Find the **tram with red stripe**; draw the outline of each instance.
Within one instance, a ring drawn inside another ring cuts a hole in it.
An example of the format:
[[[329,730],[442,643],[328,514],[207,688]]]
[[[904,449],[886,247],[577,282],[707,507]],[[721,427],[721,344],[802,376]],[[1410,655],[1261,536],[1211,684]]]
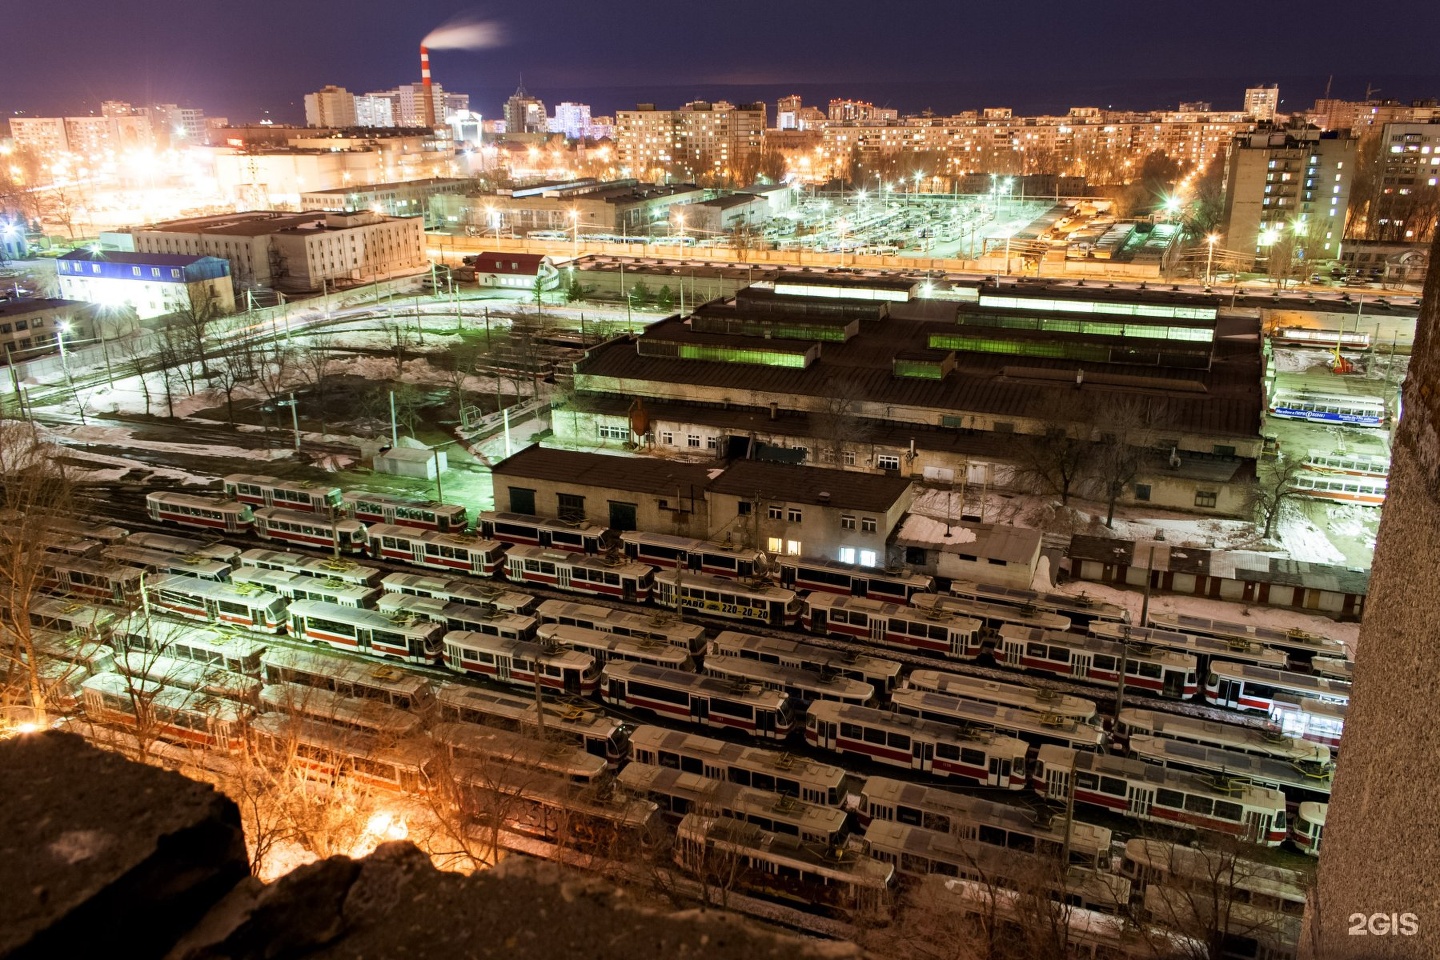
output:
[[[417,529],[393,524],[375,524],[368,528],[366,549],[371,557],[393,560],[424,568],[489,576],[495,576],[504,563],[505,545],[494,540],[480,539],[459,534]]]
[[[342,507],[342,492],[340,488],[307,481],[288,481],[260,475],[234,474],[222,478],[223,490],[226,497],[258,507],[291,509],[328,517]]]
[[[525,514],[485,511],[478,514],[476,526],[481,536],[510,544],[532,546],[588,554],[597,554],[603,551],[609,530],[584,520],[572,521]]]
[[[468,524],[466,509],[463,505],[442,503],[430,500],[414,500],[382,494],[351,492],[341,495],[345,513],[357,521],[368,524],[391,524],[446,533],[464,533]]]
[[[354,553],[363,551],[366,541],[366,528],[357,521],[342,518],[334,520],[297,510],[278,508],[261,508],[254,512],[254,534],[264,540],[291,543],[313,548],[333,550],[342,553]]]
[[[620,557],[590,556],[533,546],[514,546],[505,555],[505,576],[512,583],[534,583],[576,593],[606,597],[633,603],[649,602],[655,573],[652,567]]]
[[[358,609],[324,601],[306,599],[289,603],[290,628],[293,636],[341,649],[414,663],[432,665],[439,662],[444,625],[425,620],[389,617],[375,610]]]
[[[886,646],[904,650],[930,653],[956,659],[972,659],[982,652],[982,624],[980,620],[945,610],[934,611],[867,598],[839,596],[831,594],[812,594],[808,599],[803,625],[813,633],[857,640],[865,644]]]
[[[1055,674],[1086,683],[1114,686],[1118,683],[1123,662],[1127,688],[1171,699],[1187,699],[1199,692],[1196,658],[1173,650],[1133,644],[1128,646],[1091,636],[1007,625],[1001,628],[995,658],[998,663]]]
[[[668,669],[643,663],[613,661],[605,665],[601,681],[601,696],[608,703],[694,724],[742,732],[766,739],[784,740],[796,724],[796,716],[786,695],[753,683],[729,681],[685,671]]]
[[[286,625],[286,599],[276,593],[241,584],[203,580],[179,575],[162,575],[151,579],[146,586],[146,592],[153,607],[187,619],[235,626],[253,631],[273,634],[283,632]]]
[[[500,683],[533,689],[537,686],[552,692],[587,696],[596,693],[600,679],[600,669],[594,657],[580,651],[563,648],[557,649],[541,643],[463,630],[446,632],[443,639],[444,666],[455,672],[483,677]]]
[[[1348,705],[1352,685],[1345,681],[1314,675],[1265,668],[1252,665],[1217,661],[1211,664],[1205,687],[1205,700],[1213,705],[1269,713],[1277,697],[1293,699],[1301,698]]]
[[[251,505],[231,499],[165,491],[153,491],[146,494],[147,515],[153,520],[206,530],[221,531],[228,533],[249,533],[253,524],[253,509]]]

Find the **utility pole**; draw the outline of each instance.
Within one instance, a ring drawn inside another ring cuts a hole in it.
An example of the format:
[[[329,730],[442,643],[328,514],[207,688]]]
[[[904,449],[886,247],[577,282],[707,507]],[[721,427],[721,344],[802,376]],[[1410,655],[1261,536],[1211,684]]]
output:
[[[1123,636],[1115,705],[1117,724],[1119,712],[1123,708],[1131,630],[1131,626],[1127,623],[1122,630]],[[1148,612],[1154,573],[1153,569],[1155,546],[1152,541],[1149,551],[1146,570],[1146,582],[1142,601],[1141,628],[1147,627]]]
[[[287,405],[291,408],[292,414],[292,423],[294,434],[294,449],[298,451],[300,448],[300,433],[298,423],[298,407],[293,390],[289,395],[289,400]]]

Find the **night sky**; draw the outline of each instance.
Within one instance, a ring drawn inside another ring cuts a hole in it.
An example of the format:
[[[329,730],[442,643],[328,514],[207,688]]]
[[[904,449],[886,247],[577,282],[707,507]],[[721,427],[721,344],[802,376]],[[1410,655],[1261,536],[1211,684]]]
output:
[[[417,46],[427,33],[459,14],[491,20],[506,36],[492,49],[433,51],[434,77],[447,88],[472,94],[472,108],[490,117],[519,82],[549,105],[565,99],[591,103],[597,115],[653,99],[663,107],[702,97],[768,101],[792,91],[821,108],[829,97],[856,97],[912,113],[928,107],[940,113],[1002,105],[1027,113],[1062,110],[1071,104],[1121,108],[1173,108],[1180,99],[1212,100],[1216,109],[1238,109],[1244,85],[1279,82],[1285,109],[1308,107],[1333,74],[1332,96],[1361,100],[1367,84],[1396,99],[1440,96],[1440,6],[1385,7],[1388,23],[1349,0],[1291,3],[1215,0],[1184,4],[1119,0],[1090,2],[966,3],[950,0],[894,0],[866,5],[849,0],[723,0],[717,3],[569,0],[500,6],[429,0],[146,0],[137,4],[81,0],[52,4],[11,0],[0,33],[0,110],[42,115],[97,113],[101,99],[182,103],[241,122],[269,114],[278,121],[303,122],[303,95],[331,82],[358,93],[418,80]]]

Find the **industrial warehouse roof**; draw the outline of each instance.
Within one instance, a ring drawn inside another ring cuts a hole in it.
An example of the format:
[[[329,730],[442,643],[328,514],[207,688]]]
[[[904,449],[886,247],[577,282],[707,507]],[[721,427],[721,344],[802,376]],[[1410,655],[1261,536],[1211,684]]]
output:
[[[997,524],[956,520],[952,522],[910,513],[902,522],[896,534],[895,544],[905,547],[916,547],[948,553],[1027,564],[1034,560],[1042,539],[1041,532],[1034,529]]]
[[[56,260],[74,262],[93,262],[166,267],[183,267],[202,261],[217,259],[208,255],[184,254],[142,253],[120,251],[107,251],[93,252],[87,247],[61,255]]]
[[[246,211],[235,213],[168,221],[137,228],[137,232],[170,232],[254,237],[268,235],[283,230],[326,220],[327,213],[323,211],[311,211],[296,213],[280,213],[268,211]]]
[[[804,369],[641,355],[634,341],[617,341],[595,349],[577,369],[581,390],[649,394],[645,383],[702,387],[732,392],[731,402],[744,403],[751,394],[814,396],[832,395],[836,383],[844,383],[857,400],[874,404],[929,409],[938,417],[977,414],[1001,420],[1011,416],[1045,420],[1071,418],[1081,400],[1096,405],[1116,396],[1141,396],[1163,400],[1174,429],[1216,436],[1253,438],[1258,436],[1262,413],[1260,328],[1256,318],[1224,317],[1217,321],[1213,360],[1209,370],[1174,370],[1148,365],[1107,364],[1000,353],[957,352],[955,371],[941,380],[894,376],[892,359],[897,353],[928,349],[928,335],[948,328],[934,317],[934,302],[926,302],[925,320],[911,317],[911,304],[894,305],[889,320],[863,324],[859,335],[844,343],[823,342],[819,359]],[[1075,386],[1073,373],[1079,367],[1108,381]],[[674,323],[662,323],[651,328],[658,339],[673,335]],[[1013,374],[1024,371],[1056,371],[1056,380]],[[592,378],[609,378],[612,384],[595,383]],[[949,332],[965,330],[956,323]]]
[[[711,492],[747,499],[758,496],[765,499],[822,505],[881,513],[887,512],[910,488],[910,479],[875,474],[746,460],[734,461],[709,487]]]
[[[1067,553],[1070,558],[1112,564],[1118,563],[1143,569],[1148,566],[1160,571],[1307,587],[1339,593],[1362,595],[1368,593],[1369,571],[1352,569],[1341,566],[1295,561],[1247,551],[1225,551],[1161,542],[1140,543],[1110,538],[1078,535],[1073,537]]]
[[[495,477],[532,479],[660,495],[679,493],[688,496],[705,490],[718,466],[656,458],[580,452],[532,446],[494,465],[492,472]]]

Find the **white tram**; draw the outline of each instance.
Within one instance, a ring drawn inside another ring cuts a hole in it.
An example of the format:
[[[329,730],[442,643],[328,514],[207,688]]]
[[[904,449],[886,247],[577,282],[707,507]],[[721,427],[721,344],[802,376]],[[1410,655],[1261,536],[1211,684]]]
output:
[[[152,520],[205,530],[233,533],[249,533],[253,523],[253,508],[248,504],[231,499],[164,491],[153,491],[146,494],[146,512]]]
[[[285,542],[318,549],[333,550],[339,553],[353,553],[363,551],[366,541],[366,528],[356,520],[342,519],[332,520],[326,517],[291,509],[269,507],[256,509],[254,516],[254,534],[263,540]]]
[[[544,700],[542,717],[533,695],[494,690],[469,683],[448,681],[439,685],[434,695],[443,719],[485,724],[537,736],[543,725],[545,737],[556,738],[582,746],[587,752],[603,758],[613,767],[629,757],[629,727],[622,721],[605,713],[603,709],[587,701],[577,699],[572,701]]]
[[[666,534],[649,533],[641,531],[626,531],[619,534],[625,556],[635,561],[670,570],[678,568],[685,571],[735,579],[748,579],[764,573],[768,566],[768,558],[764,551]]]
[[[828,594],[811,594],[807,599],[804,626],[813,633],[834,636],[910,651],[929,652],[956,659],[974,658],[981,653],[983,624],[977,619],[943,610],[934,612],[911,606],[883,602],[867,598],[845,597]]]
[[[648,663],[665,668],[693,672],[696,668],[695,662],[686,651],[676,646],[647,638],[630,637],[621,634],[601,632],[582,627],[559,624],[540,624],[535,633],[541,641],[581,651],[592,655],[601,665],[613,661]]]
[[[1133,882],[1139,914],[1162,926],[1181,929],[1214,929],[1213,938],[1224,943],[1225,957],[1262,958],[1294,957],[1297,951],[1308,892],[1313,880],[1305,873],[1246,858],[1157,840],[1136,838],[1126,842],[1120,871]],[[1218,915],[1214,905],[1224,903]]]
[[[1316,473],[1321,473],[1376,478],[1387,478],[1390,471],[1390,457],[1361,454],[1327,453],[1311,450],[1304,461],[1305,468]]]
[[[444,533],[391,524],[376,524],[368,527],[366,549],[371,557],[393,560],[424,568],[487,576],[495,576],[504,563],[504,545],[494,540],[476,538],[457,533]]]
[[[298,600],[289,605],[290,628],[292,636],[344,650],[428,665],[437,663],[441,654],[443,625],[427,621],[411,621],[391,619],[378,611],[352,608],[317,600]]]
[[[336,580],[360,586],[373,586],[380,577],[381,572],[378,568],[361,564],[347,557],[320,557],[304,554],[266,549],[251,549],[239,554],[239,565],[245,567],[276,570],[330,580]]]
[[[1291,763],[1310,764],[1328,764],[1332,754],[1328,747],[1272,731],[1147,710],[1127,708],[1119,712],[1116,733],[1123,736],[1131,734],[1172,739],[1189,743],[1220,748]]]
[[[576,593],[607,597],[632,603],[645,603],[649,601],[654,577],[654,568],[618,557],[585,555],[531,546],[514,546],[505,553],[505,577],[512,583],[534,583]]]
[[[45,527],[53,532],[57,538],[82,539],[107,544],[113,544],[124,540],[130,535],[128,531],[121,527],[109,524],[100,524],[64,517],[46,517],[43,521]]]
[[[1070,864],[1097,870],[1109,869],[1112,832],[1109,828],[1080,821],[1068,822],[1062,815],[963,794],[950,789],[872,775],[861,786],[858,813],[862,822],[887,821],[918,826],[1000,848],[1036,854],[1057,861],[1068,854]]]
[[[167,656],[215,667],[249,676],[260,676],[262,657],[267,647],[257,639],[227,630],[147,617],[133,613],[114,632],[124,646],[161,653]]]
[[[153,607],[187,619],[240,627],[252,631],[266,633],[280,633],[285,629],[287,600],[277,594],[241,584],[209,581],[174,575],[160,575],[146,583],[146,593]]]
[[[469,631],[448,631],[444,637],[444,665],[452,671],[483,677],[500,683],[582,696],[594,695],[600,683],[600,669],[593,656],[574,650],[552,650],[537,642],[509,638]]]
[[[753,894],[789,902],[806,909],[823,908],[847,914],[880,912],[888,903],[894,868],[869,857],[861,844],[827,848],[770,832],[730,817],[711,817],[687,813],[677,828],[674,859],[683,869],[710,879],[717,863],[738,864],[738,875],[732,878],[740,889]]]
[[[169,552],[145,548],[125,543],[115,545],[103,547],[99,553],[102,558],[121,564],[138,568],[150,573],[175,574],[216,581],[230,580],[231,564],[204,557],[181,556]]]
[[[218,540],[201,539],[148,532],[137,532],[129,535],[123,542],[148,549],[160,550],[184,556],[197,556],[235,565],[241,553],[241,548]]]
[[[486,511],[478,514],[476,526],[482,536],[509,544],[531,546],[587,554],[601,553],[608,530],[586,521],[569,521],[524,514]]]
[[[1193,829],[1204,829],[1240,837],[1246,841],[1269,846],[1280,845],[1287,833],[1286,799],[1281,791],[1240,781],[1159,767],[1142,761],[1049,745],[1041,746],[1032,773],[1033,788],[1042,797],[1062,804],[1068,801],[1099,807],[1123,816]]]
[[[254,718],[249,726],[258,761],[278,773],[295,772],[308,779],[331,784],[343,781],[402,795],[418,795],[428,792],[429,778],[427,744],[418,738],[395,740],[391,737],[338,727],[321,721],[278,713],[265,713]]]
[[[424,710],[432,700],[431,682],[424,677],[392,664],[359,661],[329,653],[283,647],[278,647],[265,652],[261,659],[261,674],[268,684],[290,683],[333,691],[344,696],[376,700],[404,710]]]
[[[876,699],[875,689],[870,683],[833,673],[825,673],[807,668],[770,663],[742,657],[714,656],[706,659],[704,671],[707,675],[735,682],[748,682],[785,693],[799,707],[817,700],[827,700],[862,705],[873,704]]]
[[[1051,611],[973,600],[966,600],[957,596],[937,594],[915,594],[910,603],[919,609],[931,612],[944,612],[954,616],[978,619],[990,632],[999,631],[1006,627],[1032,628],[1054,631],[1068,631],[1073,624],[1070,618]]]
[[[511,639],[526,640],[534,638],[537,621],[531,617],[466,603],[452,603],[436,598],[397,593],[382,593],[375,607],[387,616],[423,619],[442,624],[449,630],[465,630]]]
[[[1053,714],[1044,714],[1017,708],[973,701],[960,697],[918,689],[900,689],[891,696],[893,708],[900,714],[968,728],[979,728],[1018,737],[1032,743],[1055,743],[1079,749],[1099,749],[1105,741],[1105,733],[1100,726]]]
[[[788,698],[782,693],[750,683],[740,683],[641,663],[611,662],[604,667],[600,687],[601,698],[611,704],[697,724],[743,732],[769,739],[784,740],[795,726],[796,720]]]
[[[1323,657],[1317,657],[1312,660],[1310,665],[1313,673],[1318,676],[1353,683],[1354,677],[1354,662],[1346,659]]]
[[[122,653],[116,659],[117,671],[128,678],[141,678],[206,696],[248,704],[257,704],[262,684],[259,679],[191,661],[137,649]]]
[[[916,593],[925,593],[934,590],[934,579],[926,575],[887,570],[822,558],[787,556],[778,561],[780,582],[785,587],[799,591],[832,593],[847,596],[857,596],[898,603],[907,603]]]
[[[87,675],[109,672],[115,669],[116,649],[96,638],[74,633],[62,633],[43,628],[37,628],[31,631],[31,640],[34,651],[38,658],[66,668],[72,673]],[[12,668],[19,666],[23,657],[11,656],[6,658]]]
[[[265,684],[260,694],[260,707],[262,711],[306,718],[359,731],[391,742],[420,733],[423,719],[417,714],[378,700],[347,695],[332,690],[286,682]]]
[[[699,774],[711,779],[728,781],[794,797],[809,803],[838,806],[846,799],[849,775],[839,766],[822,763],[800,755],[760,747],[746,746],[691,733],[642,724],[635,727],[630,736],[631,755],[634,761]]]
[[[139,599],[145,579],[145,572],[138,568],[105,560],[52,554],[48,554],[41,559],[41,569],[49,592],[97,599],[101,602],[130,607]]]
[[[87,718],[95,723],[132,729],[139,735],[209,750],[237,753],[244,748],[244,725],[252,710],[246,705],[145,679],[125,677],[117,673],[101,673],[87,678],[82,684],[82,701]]]
[[[1352,685],[1346,682],[1313,675],[1217,661],[1211,664],[1205,687],[1205,700],[1215,705],[1236,709],[1269,712],[1277,696],[1297,697],[1348,704]]]
[[[568,783],[581,786],[595,785],[609,778],[610,771],[604,758],[589,753],[581,746],[551,742],[494,726],[456,721],[435,724],[430,731],[433,739],[444,747],[455,760],[471,761],[487,765],[538,771],[562,777]]]
[[[290,601],[303,600],[318,600],[354,608],[369,608],[380,592],[377,588],[280,570],[255,567],[239,567],[232,572],[231,581],[276,593]]]
[[[1332,751],[1337,751],[1341,742],[1348,704],[1318,700],[1286,694],[1276,693],[1271,702],[1269,713],[1270,723],[1283,734],[1324,745]]]
[[[964,781],[974,785],[1016,790],[1025,788],[1027,744],[1015,737],[986,732],[962,730],[952,725],[849,704],[819,701],[811,706],[806,723],[805,738],[812,747],[842,754],[861,756],[877,762]]]
[[[468,525],[465,506],[428,500],[414,500],[383,494],[350,491],[342,494],[342,501],[345,512],[354,519],[365,524],[392,524],[447,533],[464,533]]]
[[[1328,810],[1328,803],[1308,801],[1300,804],[1292,825],[1290,835],[1291,842],[1302,852],[1314,857],[1318,857]]]
[[[950,593],[965,600],[1014,606],[1029,610],[1053,612],[1068,617],[1074,628],[1082,629],[1097,621],[1106,622],[1128,623],[1131,615],[1124,607],[1093,598],[1083,592],[1075,595],[1037,591],[994,584],[978,583],[956,579],[951,585]]]
[[[918,878],[933,875],[983,882],[1000,889],[1047,893],[1051,898],[1075,906],[1111,914],[1123,913],[1129,906],[1131,885],[1127,878],[1108,872],[1069,866],[1062,872],[1058,864],[1032,854],[1008,851],[950,834],[910,824],[876,820],[866,829],[864,837],[873,858],[894,866],[900,874]]]
[[[1348,653],[1342,642],[1298,629],[1281,629],[1259,625],[1209,619],[1174,613],[1156,613],[1149,616],[1147,625],[1161,628],[1217,637],[1223,640],[1251,640],[1286,651],[1292,660],[1307,662],[1315,656],[1346,658]]]
[[[503,612],[528,615],[534,613],[536,602],[534,596],[511,590],[501,583],[487,583],[464,578],[447,578],[415,573],[389,573],[380,580],[381,587],[388,593],[405,594],[485,607],[492,607]]]
[[[686,651],[693,657],[706,653],[706,633],[700,625],[683,621],[677,614],[669,612],[636,613],[626,610],[571,601],[545,600],[537,606],[535,613],[541,622],[569,625],[667,643]]]
[[[1297,496],[1312,499],[1379,507],[1384,504],[1388,491],[1388,479],[1379,477],[1341,476],[1301,472],[1295,475],[1290,481],[1291,488]]]
[[[817,672],[823,676],[845,677],[871,685],[879,696],[887,694],[898,685],[901,667],[898,662],[777,637],[762,636],[722,630],[710,643],[708,653],[711,663],[717,658],[737,658]]]
[[[79,638],[100,642],[108,642],[122,622],[123,614],[115,608],[83,601],[41,596],[31,600],[28,610],[30,624],[36,628],[73,635]]]
[[[1116,687],[1123,662],[1127,689],[1173,699],[1188,699],[1198,692],[1196,659],[1187,654],[1135,644],[1125,645],[1090,636],[1011,626],[1001,627],[995,661],[1012,666],[1043,671],[1087,683]]]
[[[288,481],[260,475],[234,474],[223,478],[223,489],[225,496],[256,507],[289,509],[329,517],[342,506],[342,492],[339,488],[306,481]]]
[[[1146,762],[1169,768],[1188,769],[1218,777],[1230,777],[1283,791],[1292,797],[1328,800],[1333,782],[1334,764],[1289,762],[1217,747],[1185,742],[1168,738],[1134,734],[1127,741],[1129,754]]]
[[[1270,399],[1269,410],[1271,416],[1288,419],[1296,419],[1341,426],[1358,427],[1384,427],[1389,419],[1388,405],[1380,398],[1349,396],[1327,396],[1281,390]]]
[[[1002,682],[943,671],[916,669],[907,674],[905,686],[910,689],[936,692],[973,701],[1025,710],[1066,719],[1078,723],[1099,726],[1096,703],[1087,699],[1064,694],[1049,689]]]
[[[655,603],[661,607],[694,609],[707,616],[755,622],[775,627],[791,627],[799,621],[803,603],[794,591],[763,583],[754,584],[703,574],[682,574],[677,585],[675,573],[654,578]]]
[[[1089,629],[1090,634],[1115,643],[1127,642],[1179,651],[1194,656],[1201,667],[1214,659],[1250,663],[1275,669],[1283,669],[1289,661],[1285,652],[1257,641],[1233,637],[1225,639],[1152,627],[1140,627],[1104,622],[1092,623]]]
[[[617,784],[632,796],[653,801],[665,812],[678,819],[692,812],[733,817],[771,832],[823,844],[836,843],[846,831],[848,814],[838,807],[809,803],[784,795],[655,765],[631,762],[616,776]]]

